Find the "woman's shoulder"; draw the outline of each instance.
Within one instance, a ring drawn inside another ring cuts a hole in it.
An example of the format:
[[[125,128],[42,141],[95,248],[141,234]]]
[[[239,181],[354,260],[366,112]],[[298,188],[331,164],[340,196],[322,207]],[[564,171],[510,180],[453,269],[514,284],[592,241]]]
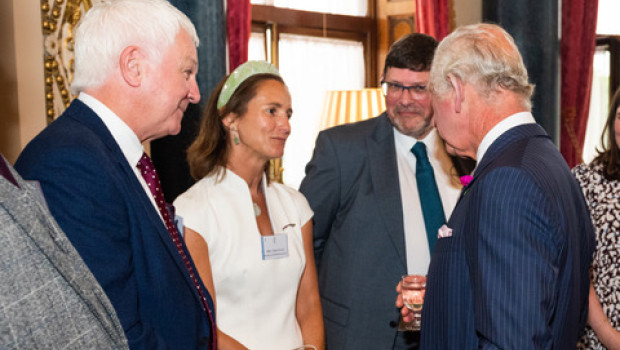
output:
[[[287,185],[279,183],[273,182],[267,187],[271,189],[271,191],[277,195],[284,206],[284,211],[295,212],[303,225],[313,216],[313,212],[306,198],[302,193]]]
[[[588,174],[595,173],[599,173],[603,171],[603,165],[599,159],[595,159],[589,163],[582,163],[573,168],[571,171],[574,175],[578,177],[583,176],[587,176]]]
[[[572,170],[572,173],[579,178],[580,177],[586,177],[592,174],[602,174],[603,170],[603,163],[599,159],[595,159],[589,163],[583,163],[574,167]]]
[[[269,185],[270,188],[279,195],[283,195],[289,197],[294,200],[302,200],[306,201],[306,199],[304,195],[300,192],[292,187],[288,185],[272,181]]]
[[[601,186],[606,186],[609,182],[606,178],[604,172],[604,164],[600,159],[596,159],[591,162],[586,164],[581,164],[572,169],[572,172],[580,185],[584,190],[597,192]]]
[[[206,196],[208,196],[210,192],[214,186],[216,182],[216,177],[213,175],[208,175],[203,178],[199,180],[195,183],[188,189],[177,197],[174,202],[175,207],[179,202],[191,202],[200,200]]]

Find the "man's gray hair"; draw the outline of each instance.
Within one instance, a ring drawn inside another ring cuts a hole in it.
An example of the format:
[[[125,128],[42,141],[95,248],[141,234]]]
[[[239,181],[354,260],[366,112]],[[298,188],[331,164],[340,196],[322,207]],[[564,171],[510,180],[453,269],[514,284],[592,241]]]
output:
[[[527,70],[517,47],[512,37],[498,25],[479,23],[460,27],[440,42],[435,54],[430,73],[431,88],[433,93],[442,96],[453,89],[450,83],[448,76],[454,76],[476,87],[479,93],[486,95],[501,89],[509,90],[521,96],[523,106],[531,111],[531,99],[534,89],[534,85],[529,83]]]
[[[84,16],[78,24],[75,33],[75,70],[71,88],[72,92],[76,94],[86,88],[92,88],[100,86],[112,73],[118,65],[121,52],[127,47],[133,45],[141,47],[148,56],[156,62],[160,62],[166,50],[174,41],[181,28],[187,32],[196,46],[200,43],[194,26],[187,16],[165,0],[105,0],[94,5]]]

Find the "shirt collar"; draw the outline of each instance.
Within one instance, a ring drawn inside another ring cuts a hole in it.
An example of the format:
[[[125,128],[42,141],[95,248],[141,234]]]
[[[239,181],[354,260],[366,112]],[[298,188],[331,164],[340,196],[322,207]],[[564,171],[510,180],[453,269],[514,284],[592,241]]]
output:
[[[507,131],[517,126],[527,124],[536,123],[536,122],[531,112],[519,112],[508,117],[501,121],[492,128],[484,137],[478,148],[476,158],[478,164],[480,164],[482,158],[492,143]]]
[[[129,126],[119,117],[116,114],[100,101],[84,92],[80,92],[78,99],[92,109],[102,121],[110,132],[120,148],[130,165],[136,166],[142,156],[144,149],[137,136]]]
[[[418,142],[424,143],[427,149],[427,154],[434,154],[437,147],[439,147],[438,142],[440,140],[438,136],[435,128],[432,128],[430,132],[422,139],[419,140],[413,137],[404,134],[399,131],[393,127],[395,140],[398,147],[406,151],[406,152],[410,152],[411,148]]]

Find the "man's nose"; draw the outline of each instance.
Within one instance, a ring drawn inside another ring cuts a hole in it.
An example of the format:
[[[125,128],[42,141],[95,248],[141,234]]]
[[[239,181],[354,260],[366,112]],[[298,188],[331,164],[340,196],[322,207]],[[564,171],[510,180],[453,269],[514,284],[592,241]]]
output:
[[[191,103],[196,104],[200,101],[201,95],[200,97],[200,92],[195,78],[191,79],[189,92],[188,93],[188,99],[189,99]]]

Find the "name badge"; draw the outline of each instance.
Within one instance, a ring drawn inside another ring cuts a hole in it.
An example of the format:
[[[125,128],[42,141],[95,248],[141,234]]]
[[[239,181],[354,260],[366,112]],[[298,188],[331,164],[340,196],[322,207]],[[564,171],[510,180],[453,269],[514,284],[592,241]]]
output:
[[[288,236],[284,233],[267,236],[261,236],[262,258],[264,260],[279,259],[288,257]]]
[[[176,215],[174,218],[174,224],[176,225],[177,229],[178,232],[181,237],[184,237],[184,227],[183,218],[180,216]]]
[[[176,215],[175,207],[170,203],[166,203],[166,211],[167,209],[169,215],[177,229],[178,232],[182,239],[184,236],[184,231],[183,218],[180,216]]]

